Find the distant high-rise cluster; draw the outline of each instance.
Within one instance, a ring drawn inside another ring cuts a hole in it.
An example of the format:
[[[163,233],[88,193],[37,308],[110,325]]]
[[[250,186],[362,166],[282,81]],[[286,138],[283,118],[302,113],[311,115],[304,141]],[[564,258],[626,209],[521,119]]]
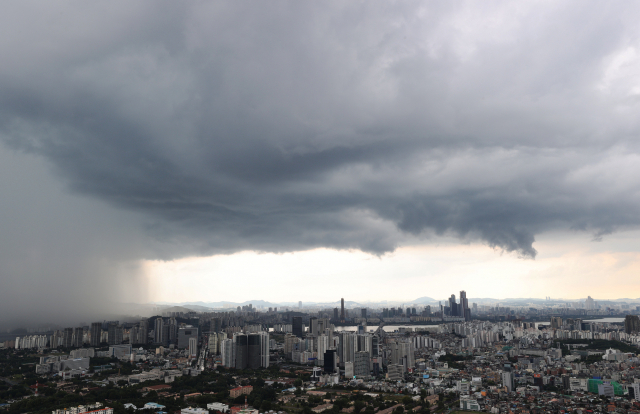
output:
[[[460,291],[460,303],[457,303],[455,294],[452,294],[448,301],[448,306],[444,306],[443,312],[444,316],[455,317],[460,318],[464,318],[464,320],[471,320],[471,311],[469,307],[468,300],[466,295],[466,291],[462,290],[464,291]]]

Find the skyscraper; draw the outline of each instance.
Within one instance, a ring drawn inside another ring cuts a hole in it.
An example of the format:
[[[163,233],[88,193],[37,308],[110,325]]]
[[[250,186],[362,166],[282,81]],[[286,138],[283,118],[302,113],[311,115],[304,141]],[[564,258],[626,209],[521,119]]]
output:
[[[318,335],[318,319],[315,317],[311,317],[309,321],[309,333],[314,335]]]
[[[255,369],[262,367],[268,368],[269,364],[269,334],[266,332],[261,332],[257,333],[252,333],[248,335],[248,368]]]
[[[341,322],[345,322],[345,313],[344,302],[344,298],[341,298],[341,314],[340,318]]]
[[[337,365],[336,350],[332,349],[330,349],[325,351],[324,356],[324,372],[330,374],[336,373]]]
[[[123,327],[114,322],[110,322],[108,328],[108,337],[107,341],[109,345],[120,345],[123,340]]]
[[[74,328],[73,333],[72,346],[74,347],[78,347],[78,348],[83,346],[83,328],[79,327],[81,328]]]
[[[333,319],[337,321],[339,318],[339,310],[336,306],[336,308],[334,308],[334,317]]]
[[[303,334],[302,317],[298,316],[294,316],[293,318],[292,316],[292,333],[296,336],[300,338],[304,337],[303,336]]]
[[[102,329],[102,323],[98,322],[95,322],[91,324],[91,328],[90,333],[91,335],[90,344],[92,347],[96,347],[100,346],[101,337]]]
[[[149,324],[147,319],[145,318],[140,321],[138,335],[138,343],[141,344],[147,344],[148,342]]]
[[[233,337],[235,352],[235,368],[240,369],[246,369],[248,366],[248,335],[240,333],[235,333]]]
[[[164,325],[163,320],[161,317],[155,319],[154,324],[154,343],[158,344],[162,344],[163,336]]]
[[[65,328],[63,334],[63,339],[62,346],[66,348],[70,347],[72,346],[73,334],[73,328]]]
[[[455,294],[452,294],[450,298],[449,299],[449,308],[450,316],[454,317],[458,316],[458,306],[457,306]]]
[[[175,344],[177,343],[177,339],[178,325],[176,319],[173,317],[169,319],[168,330],[168,342],[171,344]]]
[[[471,318],[471,313],[468,304],[468,300],[466,296],[466,291],[462,290],[464,291],[460,291],[460,301],[459,310],[460,308],[459,316],[465,318],[468,322]]]

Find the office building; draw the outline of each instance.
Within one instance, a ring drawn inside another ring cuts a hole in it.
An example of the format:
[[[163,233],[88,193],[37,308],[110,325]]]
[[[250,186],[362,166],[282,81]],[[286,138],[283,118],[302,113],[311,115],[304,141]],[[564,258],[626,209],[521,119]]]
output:
[[[292,316],[292,333],[296,336],[300,338],[304,337],[303,336],[303,330],[302,317],[298,316],[294,316],[293,318]]]
[[[337,321],[338,319],[339,321],[339,310],[336,306],[336,308],[334,308],[334,315],[333,319]]]
[[[248,336],[248,368],[255,369],[262,367],[267,368],[269,367],[269,334],[266,332],[261,332],[257,333],[250,333]]]
[[[466,291],[462,290],[464,291],[460,291],[460,296],[459,313],[458,311],[459,317],[464,317],[467,321],[471,320],[471,313],[468,304],[468,300],[466,296]]]
[[[188,348],[189,344],[189,338],[196,338],[196,342],[198,339],[198,328],[191,326],[186,326],[178,329],[178,334],[177,345],[179,349],[184,349]]]
[[[341,298],[341,311],[340,318],[341,322],[345,322],[346,318],[345,313],[344,302],[344,298]]]
[[[249,356],[248,343],[248,335],[241,333],[235,333],[233,337],[234,344],[235,350],[235,368],[240,369],[244,369],[248,368],[248,360]]]
[[[315,317],[311,317],[309,321],[309,333],[313,335],[318,335],[318,319]]]
[[[335,349],[330,349],[325,351],[323,358],[324,365],[324,372],[328,374],[332,374],[336,372],[337,368],[337,354]]]
[[[453,293],[449,299],[449,307],[448,305],[449,311],[449,316],[456,317],[458,316],[458,306],[456,302],[456,298],[454,293]]]

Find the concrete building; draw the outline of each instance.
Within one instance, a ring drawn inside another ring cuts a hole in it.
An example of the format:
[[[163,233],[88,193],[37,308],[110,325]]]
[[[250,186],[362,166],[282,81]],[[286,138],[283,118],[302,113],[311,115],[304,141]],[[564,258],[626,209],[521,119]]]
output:
[[[188,355],[192,358],[197,357],[198,353],[198,342],[197,338],[193,337],[192,336],[189,340]]]
[[[221,354],[222,365],[226,367],[235,367],[235,342],[231,339],[226,339],[222,341],[220,346]]]
[[[92,347],[96,347],[100,346],[101,335],[102,331],[102,323],[98,322],[95,322],[91,324],[90,333],[90,344]]]
[[[365,378],[370,376],[370,356],[369,352],[364,351],[360,351],[355,353],[354,366],[354,375],[358,378]]]
[[[189,326],[178,329],[178,342],[177,344],[179,349],[184,349],[188,348],[189,344],[189,338],[196,338],[198,341],[198,327]]]

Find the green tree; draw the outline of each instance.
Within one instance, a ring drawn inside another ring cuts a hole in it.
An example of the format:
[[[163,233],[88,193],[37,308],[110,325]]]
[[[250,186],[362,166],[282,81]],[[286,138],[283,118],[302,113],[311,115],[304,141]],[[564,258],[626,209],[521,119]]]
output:
[[[354,402],[354,413],[360,413],[360,411],[366,407],[366,403],[365,402],[361,400],[358,400]]]

